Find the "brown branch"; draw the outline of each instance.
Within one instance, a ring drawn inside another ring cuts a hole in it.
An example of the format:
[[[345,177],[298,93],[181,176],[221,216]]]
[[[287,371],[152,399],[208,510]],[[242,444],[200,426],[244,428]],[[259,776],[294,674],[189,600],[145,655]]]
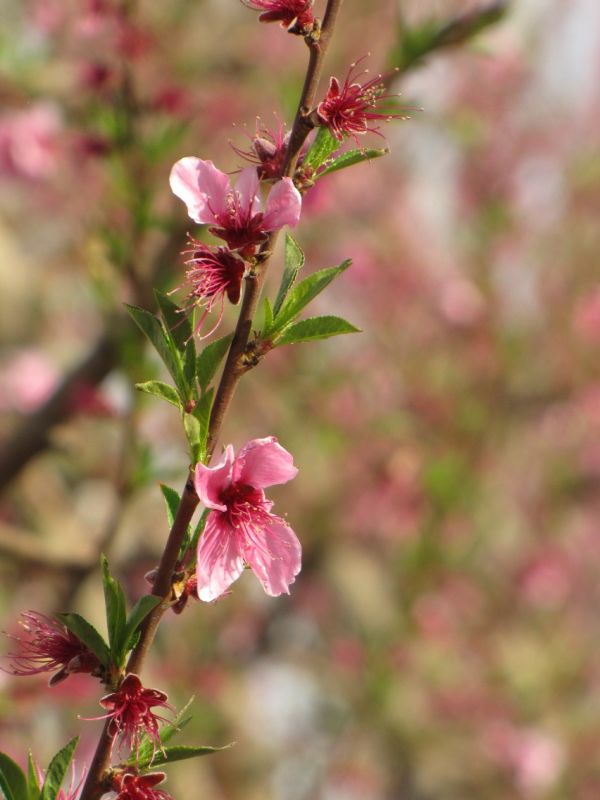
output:
[[[33,413],[25,417],[9,439],[0,444],[0,492],[4,489],[31,460],[50,445],[53,428],[71,417],[75,409],[72,399],[80,386],[96,386],[117,366],[119,358],[118,344],[123,332],[131,323],[129,317],[124,314],[114,315],[107,323],[106,329],[91,346],[79,363],[68,373],[46,403]],[[151,285],[159,281],[161,275],[171,264],[180,247],[181,238],[186,229],[178,225],[170,234],[156,253],[142,297],[136,296],[136,301],[143,305],[143,300],[151,296]]]

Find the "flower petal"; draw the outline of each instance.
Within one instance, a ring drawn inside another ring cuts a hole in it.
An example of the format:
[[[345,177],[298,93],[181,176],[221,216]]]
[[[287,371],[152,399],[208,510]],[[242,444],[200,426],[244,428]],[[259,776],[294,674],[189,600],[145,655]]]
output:
[[[226,212],[228,207],[227,200],[232,191],[230,179],[228,175],[215,167],[212,161],[208,160],[198,160],[198,180],[200,189],[206,196],[207,207],[211,213],[210,219],[205,221],[211,222],[215,221],[215,216],[222,213]]]
[[[215,168],[212,162],[199,159],[195,157],[185,157],[176,162],[171,171],[169,180],[172,192],[186,204],[189,216],[197,223],[214,223],[216,215],[226,208],[226,197],[231,188],[228,176]]]
[[[276,183],[271,190],[268,197],[263,223],[265,230],[271,231],[279,229],[286,225],[294,228],[299,221],[301,212],[302,198],[291,179],[286,177]]]
[[[271,596],[277,596],[283,593],[289,594],[289,586],[295,579],[301,568],[301,545],[292,528],[282,519],[272,514],[270,524],[260,531],[253,529],[251,533],[247,530],[244,545],[244,558],[250,565],[263,586],[266,593]]]
[[[278,443],[276,438],[272,436],[261,439],[250,440],[240,451],[233,464],[232,477],[232,482],[245,484],[260,489],[273,485],[286,483],[297,475],[298,470],[293,463],[293,456]]]
[[[227,522],[226,516],[215,511],[209,514],[203,534],[199,540],[196,573],[197,577],[198,595],[201,600],[208,602],[215,600],[223,594],[227,589],[241,574],[244,568],[244,560],[240,551],[238,537],[236,533]]]
[[[252,215],[260,210],[261,201],[259,189],[259,180],[257,171],[255,167],[249,167],[242,170],[236,182],[235,189],[239,196],[241,208],[245,210],[249,209]]]
[[[194,476],[194,486],[200,500],[205,507],[222,511],[226,510],[226,505],[222,503],[220,496],[222,491],[231,484],[232,465],[234,458],[234,453],[232,445],[227,445],[222,461],[213,467],[209,467],[201,463],[196,464]]]

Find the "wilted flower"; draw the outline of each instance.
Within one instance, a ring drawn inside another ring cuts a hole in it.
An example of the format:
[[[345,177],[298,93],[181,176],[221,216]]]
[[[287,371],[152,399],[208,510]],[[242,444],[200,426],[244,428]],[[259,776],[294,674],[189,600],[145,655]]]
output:
[[[173,800],[167,792],[154,788],[166,778],[165,773],[160,772],[143,775],[139,775],[129,772],[118,772],[113,776],[112,783],[112,788],[117,794],[114,800]]]
[[[191,312],[195,307],[204,309],[194,329],[194,333],[199,333],[207,316],[216,302],[220,301],[220,313],[214,326],[203,338],[213,333],[222,319],[225,294],[231,303],[238,304],[240,297],[242,280],[245,268],[243,260],[225,248],[211,248],[190,236],[190,249],[184,252],[190,257],[185,262],[188,266],[184,284],[189,293],[184,311]]]
[[[314,23],[314,17],[312,12],[313,0],[242,0],[246,6],[254,10],[262,11],[259,17],[260,22],[280,22],[281,26],[293,32],[303,33],[311,29]]]
[[[246,563],[253,569],[267,594],[274,596],[289,592],[289,586],[301,569],[301,546],[291,527],[281,518],[270,513],[272,502],[266,499],[263,489],[272,485],[286,483],[298,474],[291,454],[279,445],[274,436],[248,442],[235,457],[232,445],[227,446],[222,461],[212,468],[201,464],[196,465],[194,484],[201,501],[207,508],[213,509],[208,516],[203,534],[199,542],[197,560],[198,595],[201,600],[211,601],[219,597],[241,574]]]
[[[328,91],[324,99],[317,107],[316,115],[320,124],[327,127],[333,136],[340,142],[347,136],[355,137],[370,132],[378,133],[378,127],[368,126],[372,120],[391,120],[397,118],[405,118],[404,114],[375,110],[377,102],[391,98],[387,94],[382,74],[362,84],[356,82],[354,74],[357,63],[352,65],[342,86],[335,77],[331,77]]]
[[[250,150],[245,151],[233,146],[236,153],[248,161],[256,165],[258,177],[262,180],[275,180],[282,174],[291,133],[285,131],[285,124],[281,123],[276,131],[263,126],[257,121],[255,136],[247,134],[251,140]]]
[[[186,204],[189,215],[195,222],[214,225],[209,230],[217,236],[225,240],[231,249],[243,250],[245,255],[252,253],[256,245],[263,241],[269,232],[277,230],[286,225],[294,226],[299,222],[301,207],[301,196],[290,178],[285,178],[275,184],[270,191],[264,213],[260,211],[259,180],[256,169],[248,167],[241,172],[234,189],[231,184],[229,176],[217,169],[211,161],[204,161],[195,157],[185,157],[177,162],[171,170],[170,185],[173,192]]]
[[[102,668],[97,657],[72,633],[58,620],[33,611],[22,613],[20,623],[25,632],[24,636],[6,634],[19,643],[19,652],[7,654],[11,661],[11,668],[7,671],[16,676],[27,676],[45,672],[56,672],[49,680],[49,685],[55,685],[73,673],[87,673],[99,675]]]
[[[109,734],[113,737],[119,737],[121,745],[125,745],[130,750],[138,750],[140,742],[140,737],[143,732],[154,742],[155,746],[161,746],[158,723],[165,720],[150,710],[155,706],[171,708],[167,701],[167,695],[161,691],[144,688],[138,676],[131,673],[126,676],[118,689],[114,692],[103,697],[99,702],[103,708],[108,709],[108,713],[102,716],[88,719],[110,719]]]

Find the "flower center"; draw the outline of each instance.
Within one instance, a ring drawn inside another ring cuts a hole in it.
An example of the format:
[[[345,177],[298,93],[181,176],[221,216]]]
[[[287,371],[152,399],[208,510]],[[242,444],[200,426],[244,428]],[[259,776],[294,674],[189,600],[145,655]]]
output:
[[[267,502],[262,491],[246,484],[234,483],[221,492],[220,499],[227,507],[226,513],[230,525],[235,529],[243,527],[255,527],[264,528],[270,521]]]

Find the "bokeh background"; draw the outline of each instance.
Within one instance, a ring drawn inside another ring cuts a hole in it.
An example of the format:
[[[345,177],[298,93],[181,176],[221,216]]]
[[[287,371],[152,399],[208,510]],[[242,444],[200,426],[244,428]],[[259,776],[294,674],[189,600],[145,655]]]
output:
[[[167,789],[176,799],[191,795],[210,800],[596,800],[600,795],[600,437],[600,93],[600,6],[596,0],[516,0],[501,18],[472,37],[483,3],[448,0],[346,0],[325,71],[343,76],[350,62],[368,53],[370,70],[402,67],[391,89],[417,112],[382,129],[391,155],[321,180],[307,196],[298,236],[311,271],[353,257],[354,266],[318,299],[318,312],[343,314],[365,331],[361,335],[278,349],[242,381],[225,426],[225,443],[273,434],[295,455],[299,477],[271,494],[304,543],[304,567],[288,598],[268,599],[248,572],[230,595],[211,606],[191,601],[183,614],[167,616],[146,671],[146,683],[166,690],[176,707],[195,695],[195,716],[181,743],[238,744],[220,755],[170,767]],[[153,308],[152,285],[171,290],[183,279],[180,256],[189,222],[168,191],[167,174],[176,158],[194,153],[232,171],[242,164],[228,143],[246,147],[258,114],[268,126],[291,117],[306,64],[304,44],[232,0],[123,2],[119,18],[110,0],[0,0],[0,476],[0,610],[4,629],[13,631],[22,610],[77,610],[103,626],[97,555],[103,549],[133,599],[147,590],[143,575],[155,565],[168,529],[158,482],[181,488],[187,467],[186,448],[175,409],[134,391],[133,383],[162,375],[159,366],[121,310],[125,300]],[[0,672],[0,747],[20,762],[30,747],[42,764],[71,736],[81,733],[78,766],[89,760],[101,724],[76,719],[98,714],[99,685],[87,676],[74,676],[50,691],[45,677],[16,679]]]

